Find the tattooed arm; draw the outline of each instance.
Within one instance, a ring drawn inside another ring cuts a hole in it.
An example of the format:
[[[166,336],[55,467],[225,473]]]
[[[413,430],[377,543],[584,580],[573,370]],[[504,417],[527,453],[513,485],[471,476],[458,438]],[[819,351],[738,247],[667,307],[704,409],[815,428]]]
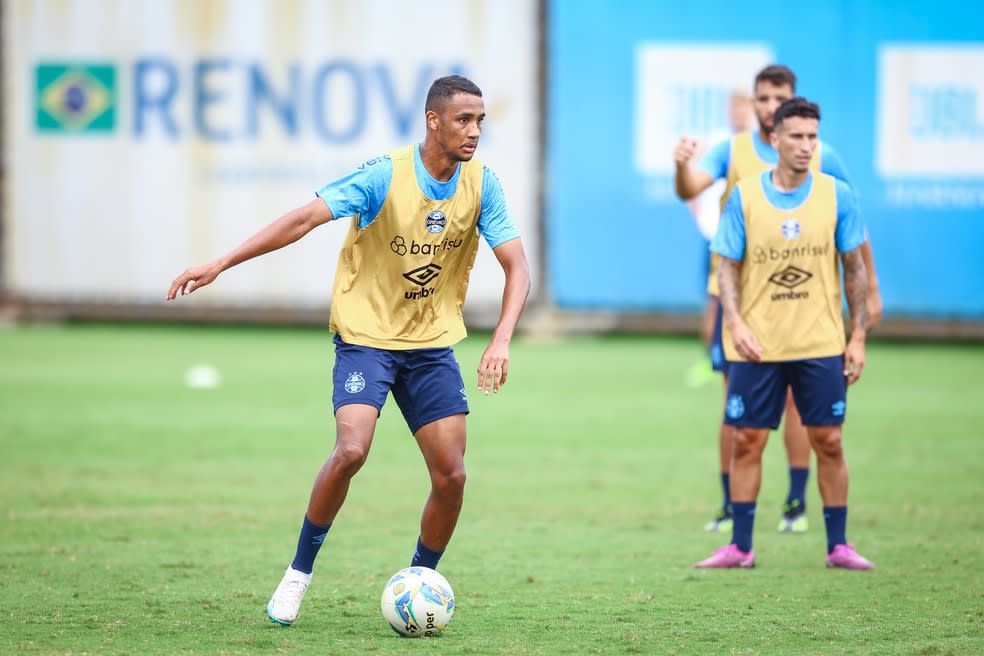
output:
[[[755,336],[740,315],[740,273],[741,262],[722,255],[719,267],[718,276],[720,291],[720,301],[723,312],[723,320],[731,334],[736,349],[741,357],[753,361],[759,361],[762,355],[762,349]]]
[[[865,362],[865,341],[870,319],[867,304],[868,282],[865,264],[860,247],[841,254],[844,271],[844,287],[851,319],[850,339],[845,352],[845,375],[850,386],[860,378]]]

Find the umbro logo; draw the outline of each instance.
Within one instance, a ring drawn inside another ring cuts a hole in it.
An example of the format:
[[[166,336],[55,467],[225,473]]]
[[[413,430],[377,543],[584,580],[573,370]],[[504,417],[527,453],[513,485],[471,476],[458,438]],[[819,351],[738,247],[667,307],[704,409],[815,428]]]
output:
[[[440,274],[441,266],[431,263],[424,266],[416,268],[403,274],[403,277],[413,283],[422,287],[434,280]]]
[[[769,277],[769,281],[788,289],[792,289],[803,284],[812,278],[812,274],[806,271],[793,266],[789,266],[784,269],[775,273]]]

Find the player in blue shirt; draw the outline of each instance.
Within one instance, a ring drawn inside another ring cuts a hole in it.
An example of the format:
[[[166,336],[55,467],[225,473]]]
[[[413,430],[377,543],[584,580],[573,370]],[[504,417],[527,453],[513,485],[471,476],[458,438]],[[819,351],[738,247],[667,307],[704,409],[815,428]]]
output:
[[[462,312],[468,281],[481,236],[490,245],[505,275],[500,318],[478,365],[478,387],[486,394],[499,391],[508,376],[510,342],[530,289],[529,268],[517,227],[506,207],[499,179],[474,156],[486,114],[480,89],[464,77],[448,76],[434,81],[428,93],[424,114],[426,129],[423,143],[400,147],[318,190],[316,199],[281,216],[227,255],[185,271],[174,280],[167,294],[168,301],[213,282],[226,269],[294,242],[318,226],[342,217],[352,217],[338,262],[332,295],[330,327],[336,333],[333,400],[336,433],[334,448],[315,478],[293,557],[266,608],[270,621],[287,626],[295,621],[312,574],[314,562],[347,495],[351,481],[367,459],[380,411],[391,393],[420,449],[431,483],[411,564],[435,569],[450,540],[461,511],[465,481],[464,459],[468,402],[461,371],[451,347],[466,335]]]
[[[715,145],[704,155],[695,167],[690,164],[696,148],[696,141],[686,137],[681,140],[674,153],[676,165],[675,186],[680,199],[689,200],[708,188],[717,180],[728,180],[723,202],[738,180],[774,167],[778,161],[778,153],[770,142],[773,116],[779,105],[795,95],[797,77],[787,66],[771,65],[759,72],[754,81],[754,104],[759,126],[758,130],[734,136]],[[791,394],[787,399],[784,439],[789,467],[790,485],[779,526],[781,532],[804,532],[807,528],[805,494],[810,458],[810,445]],[[723,423],[719,429],[719,450],[723,499],[721,508],[714,520],[707,525],[707,531],[731,531],[732,516],[730,510],[729,472],[734,431]],[[878,322],[883,308],[869,242],[865,241],[861,252],[869,274],[868,306],[872,327]],[[819,170],[850,184],[845,166],[833,148],[824,142],[819,146],[814,165]],[[727,386],[728,365],[721,348],[721,313],[719,305],[710,356],[715,369],[721,371]],[[716,268],[711,270],[708,288],[710,296],[716,297]]]
[[[772,141],[781,153],[776,168],[741,180],[729,198],[710,249],[721,256],[718,284],[727,327],[724,337],[725,354],[731,359],[724,422],[735,429],[731,477],[733,520],[732,541],[695,566],[699,568],[755,567],[752,538],[762,467],[762,457],[770,429],[777,429],[790,388],[817,456],[818,480],[827,535],[826,566],[862,570],[875,567],[846,541],[848,469],[842,444],[842,427],[846,414],[847,386],[859,380],[864,367],[867,328],[867,277],[860,248],[866,237],[852,190],[842,181],[809,168],[818,143],[819,107],[803,98],[792,98],[776,111]],[[850,341],[846,340],[842,308],[842,285],[851,317]]]

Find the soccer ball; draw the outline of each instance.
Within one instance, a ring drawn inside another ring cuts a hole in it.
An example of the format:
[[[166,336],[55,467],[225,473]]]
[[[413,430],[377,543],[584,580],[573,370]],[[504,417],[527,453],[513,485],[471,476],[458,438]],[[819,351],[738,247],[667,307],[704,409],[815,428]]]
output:
[[[409,637],[431,637],[442,633],[453,615],[455,602],[452,589],[447,580],[435,570],[424,567],[414,566],[400,570],[389,579],[384,588],[381,599],[381,610],[384,617],[397,634]]]

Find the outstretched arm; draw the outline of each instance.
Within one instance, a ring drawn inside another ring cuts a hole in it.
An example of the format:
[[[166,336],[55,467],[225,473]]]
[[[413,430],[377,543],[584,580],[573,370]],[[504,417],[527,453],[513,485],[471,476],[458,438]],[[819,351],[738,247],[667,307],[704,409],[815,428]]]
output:
[[[869,327],[869,318],[867,302],[868,282],[865,264],[862,253],[862,246],[841,254],[844,271],[844,287],[851,319],[851,336],[845,352],[845,375],[850,386],[860,378],[865,362],[865,346],[866,334]]]
[[[505,279],[500,318],[478,366],[478,389],[487,395],[489,391],[498,392],[499,388],[505,384],[508,373],[509,357],[509,345],[531,288],[530,272],[524,249],[520,238],[515,238],[501,244],[492,250],[505,273]]]
[[[316,227],[333,219],[332,213],[320,198],[316,198],[305,205],[290,211],[262,229],[238,247],[226,255],[211,262],[187,269],[173,281],[167,294],[166,300],[174,300],[178,294],[185,295],[214,281],[220,273],[240,263],[278,249],[296,241]]]
[[[741,262],[722,255],[718,273],[720,292],[720,301],[723,313],[723,320],[731,334],[736,349],[741,356],[751,361],[760,361],[762,354],[762,349],[757,339],[740,315],[740,273]]]

